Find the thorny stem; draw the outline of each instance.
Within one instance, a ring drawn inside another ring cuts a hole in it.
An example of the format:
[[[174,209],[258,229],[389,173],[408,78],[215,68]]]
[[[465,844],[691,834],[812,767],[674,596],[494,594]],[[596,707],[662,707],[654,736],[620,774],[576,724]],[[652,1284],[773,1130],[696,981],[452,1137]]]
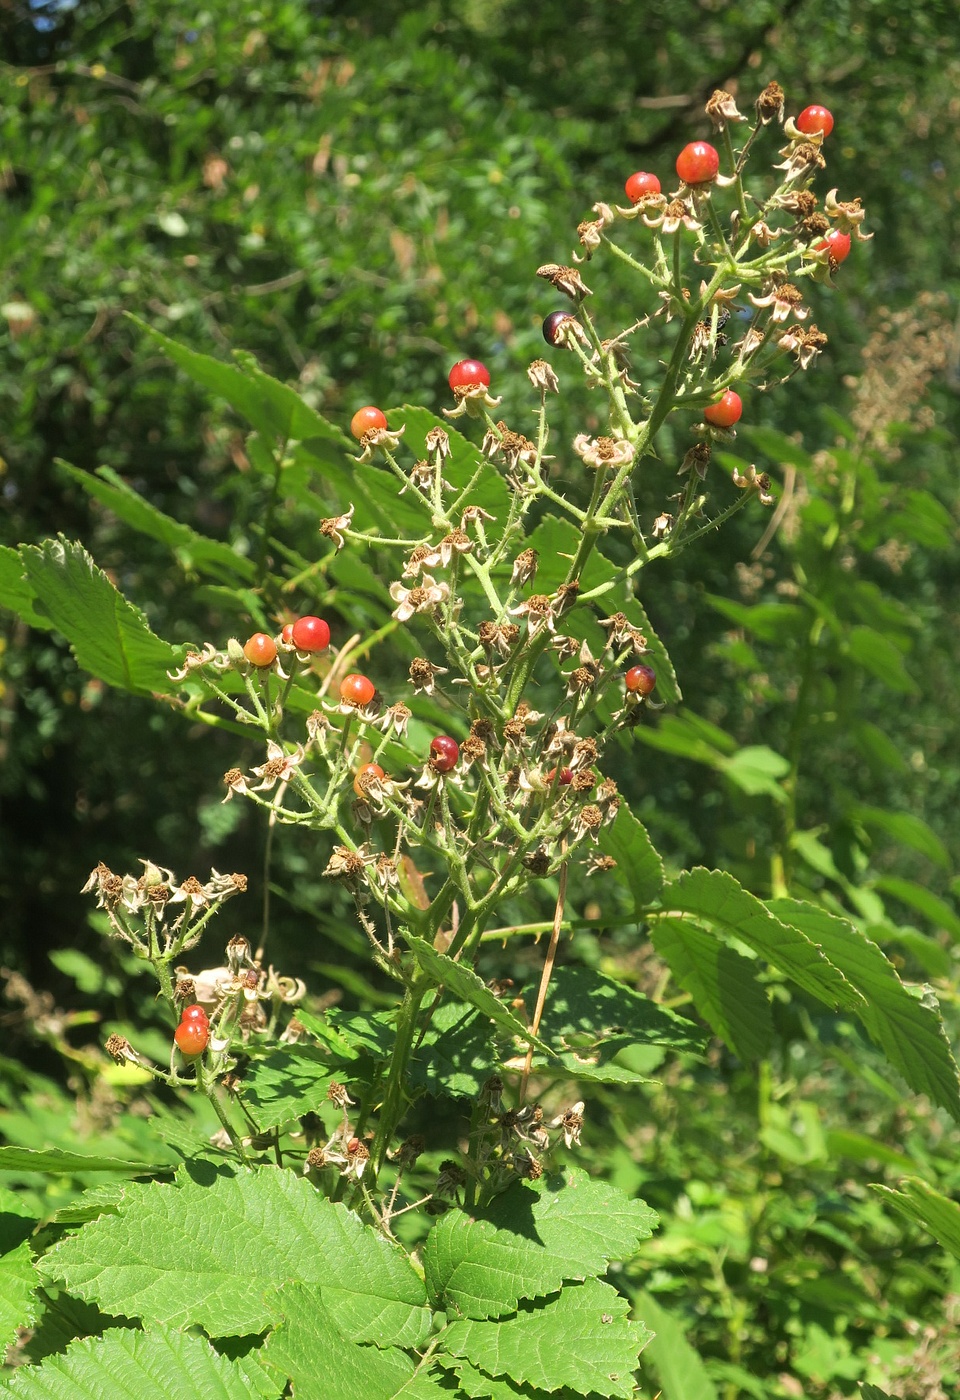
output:
[[[556,956],[563,921],[567,882],[568,864],[565,859],[560,868],[558,892],[550,940],[545,958],[536,1004],[530,1027],[531,1038],[522,1072],[518,1092],[518,1106],[523,1105],[534,1052],[533,1038],[537,1037]]]

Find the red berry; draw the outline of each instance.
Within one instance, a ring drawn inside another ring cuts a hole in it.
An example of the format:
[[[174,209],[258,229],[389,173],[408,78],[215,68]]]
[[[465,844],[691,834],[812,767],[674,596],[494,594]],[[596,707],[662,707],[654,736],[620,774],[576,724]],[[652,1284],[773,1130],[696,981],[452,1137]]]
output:
[[[174,1033],[175,1044],[184,1056],[195,1057],[199,1055],[206,1049],[209,1039],[209,1030],[208,1025],[193,1019],[180,1022]]]
[[[451,736],[439,735],[433,738],[430,744],[430,757],[431,767],[438,773],[446,773],[452,770],[458,761],[459,753],[459,745]]]
[[[181,1022],[195,1022],[205,1026],[209,1026],[209,1017],[204,1007],[199,1004],[192,1004],[184,1007],[181,1013]]]
[[[356,411],[351,420],[351,434],[359,440],[368,432],[374,429],[386,429],[388,425],[386,417],[381,410],[373,406],[365,406]]]
[[[289,646],[293,644],[293,624],[287,623],[282,627],[281,634],[281,639],[284,644]]]
[[[713,146],[706,142],[698,141],[689,144],[681,151],[676,160],[676,172],[680,179],[690,185],[708,183],[716,178],[719,168],[719,154]]]
[[[376,693],[376,689],[372,681],[362,674],[353,673],[346,676],[340,683],[339,692],[341,699],[346,703],[363,707],[368,705]]]
[[[272,664],[277,655],[277,647],[275,641],[264,633],[255,633],[248,639],[243,648],[244,655],[251,664],[259,668],[267,668]]]
[[[743,409],[742,401],[739,395],[731,390],[727,390],[717,402],[709,405],[704,410],[704,418],[712,425],[723,428],[730,428],[740,419]]]
[[[625,684],[628,691],[644,696],[650,695],[656,684],[656,673],[651,667],[640,664],[629,669],[625,676]]]
[[[305,616],[296,620],[292,627],[292,640],[297,649],[304,652],[320,652],[326,649],[330,640],[330,628],[324,620],[313,616]]]
[[[570,312],[559,310],[549,314],[542,323],[542,333],[545,340],[548,344],[555,345],[559,344],[559,335],[560,329],[564,322],[576,320]]]
[[[821,105],[812,105],[807,107],[796,117],[795,124],[798,130],[807,135],[821,134],[825,137],[831,133],[834,125],[834,119],[830,111]]]
[[[571,767],[560,767],[558,781],[559,785],[570,785],[573,775]],[[554,767],[546,775],[546,781],[552,784],[557,775],[557,771]]]
[[[448,381],[451,391],[460,388],[482,386],[490,386],[490,375],[488,370],[481,362],[471,359],[466,359],[456,363],[451,369],[448,376]]]
[[[844,261],[850,253],[851,247],[851,236],[839,229],[832,229],[826,234],[824,239],[815,245],[815,251],[827,250],[832,260],[838,264]]]
[[[356,773],[353,785],[354,790],[358,798],[364,799],[367,794],[361,779],[368,775],[382,781],[385,776],[383,768],[375,763],[369,763],[361,766]]]
[[[648,172],[639,171],[631,175],[627,180],[624,187],[627,196],[632,203],[639,203],[645,196],[659,194],[661,190],[661,185],[657,176]]]

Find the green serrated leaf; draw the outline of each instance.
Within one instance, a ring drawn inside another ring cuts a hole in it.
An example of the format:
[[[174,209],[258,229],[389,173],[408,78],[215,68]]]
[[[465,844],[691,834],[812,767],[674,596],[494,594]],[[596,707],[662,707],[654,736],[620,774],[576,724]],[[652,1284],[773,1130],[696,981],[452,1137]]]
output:
[[[882,950],[848,921],[802,901],[781,899],[769,901],[769,906],[780,920],[802,930],[815,941],[863,997],[862,1004],[854,1008],[873,1040],[916,1092],[926,1093],[960,1122],[960,1080],[934,995],[928,988],[916,994],[905,986]]]
[[[663,886],[664,876],[663,862],[654,847],[645,828],[632,813],[626,803],[622,803],[613,823],[600,829],[599,845],[602,852],[616,860],[621,875],[633,896],[635,911],[640,911],[656,900]]]
[[[749,1061],[764,1058],[769,1052],[773,1036],[772,1014],[766,993],[756,977],[756,970],[751,961],[718,940],[713,934],[682,919],[663,918],[656,921],[650,934],[653,945],[669,965],[676,980],[693,998],[696,1008],[712,1028],[740,1058]]]
[[[832,965],[819,947],[800,930],[779,920],[754,896],[742,888],[731,874],[698,867],[684,873],[663,891],[662,902],[666,911],[691,914],[736,937],[790,977],[804,990],[833,1008],[859,1009],[863,1001],[862,994],[846,980],[838,968]]]
[[[252,1390],[250,1385],[256,1361],[248,1357],[243,1367],[218,1354],[206,1339],[180,1332],[146,1332],[122,1328],[109,1330],[102,1336],[74,1341],[65,1353],[49,1356],[40,1365],[20,1367],[6,1386],[9,1394],[31,1400],[98,1400],[102,1397],[136,1396],[136,1400],[183,1400],[184,1395],[204,1396],[212,1400],[250,1400],[251,1395],[280,1398],[281,1386]]]
[[[423,1283],[402,1254],[340,1204],[328,1202],[301,1176],[264,1166],[217,1177],[207,1186],[190,1180],[176,1186],[131,1184],[120,1213],[93,1221],[52,1247],[39,1263],[43,1275],[61,1281],[74,1295],[94,1301],[105,1310],[143,1317],[146,1322],[176,1326],[200,1325],[212,1336],[261,1332],[275,1314],[271,1297],[290,1280],[324,1284],[324,1299],[343,1331],[358,1342],[374,1341],[379,1345],[417,1345],[431,1327]]]
[[[271,438],[304,440],[311,437],[334,438],[345,448],[355,447],[350,439],[307,405],[294,391],[261,371],[252,356],[238,354],[239,365],[231,365],[187,348],[132,315],[128,318],[159,345],[166,355],[196,383],[223,398],[258,431]]]
[[[76,1225],[83,1224],[102,1215],[116,1211],[124,1198],[126,1183],[115,1180],[110,1180],[85,1191],[73,1201],[58,1210],[50,1219],[50,1223],[58,1225]]]
[[[33,1254],[28,1237],[33,1230],[34,1220],[8,1210],[6,1201],[0,1201],[0,1355],[15,1341],[18,1329],[31,1326],[38,1316],[37,1293],[40,1281],[35,1268]]]
[[[31,626],[40,630],[50,630],[54,624],[44,612],[38,610],[36,594],[24,576],[24,564],[18,549],[0,545],[0,606],[14,613]]]
[[[909,1177],[900,1182],[897,1189],[876,1184],[872,1187],[903,1215],[928,1230],[946,1250],[960,1260],[960,1205],[935,1190],[921,1178]]]
[[[861,1383],[860,1394],[860,1400],[895,1400],[895,1397],[891,1397],[887,1392],[882,1390],[878,1387],[867,1383]]]
[[[428,1030],[411,1062],[409,1074],[410,1084],[432,1094],[445,1093],[455,1097],[475,1097],[491,1074],[499,1067],[500,1060],[494,1031],[488,1019],[468,1004],[444,1000],[433,1012]]]
[[[366,1400],[393,1400],[413,1374],[413,1364],[404,1353],[394,1348],[383,1350],[371,1345],[358,1345],[338,1324],[325,1302],[325,1291],[317,1284],[289,1283],[282,1288],[273,1301],[280,1311],[281,1319],[262,1351],[263,1365],[291,1383],[298,1400],[354,1400],[361,1395]]]
[[[568,966],[555,969],[547,996],[539,1032],[557,1052],[572,1053],[587,1067],[599,1058],[605,1060],[628,1044],[665,1045],[673,1048],[700,1051],[704,1045],[703,1034],[695,1024],[659,1005],[630,987],[592,969]]]
[[[170,1163],[157,1162],[153,1163],[127,1161],[109,1156],[90,1156],[61,1149],[38,1150],[6,1145],[0,1147],[0,1171],[53,1173],[67,1175],[89,1172],[115,1172],[133,1175],[148,1175],[171,1172]]]
[[[23,546],[20,550],[28,582],[54,626],[67,638],[80,666],[111,685],[140,694],[169,693],[173,687],[166,672],[176,667],[181,651],[153,634],[143,613],[120,593],[79,544],[62,536],[38,546]]]
[[[481,1212],[449,1211],[433,1227],[422,1250],[426,1281],[438,1307],[469,1318],[490,1318],[514,1312],[521,1298],[541,1297],[556,1291],[564,1281],[579,1280],[602,1273],[611,1260],[631,1259],[640,1241],[649,1238],[659,1219],[641,1200],[631,1200],[614,1185],[594,1180],[578,1169],[569,1169],[531,1183],[516,1183]]]
[[[653,1331],[653,1337],[643,1355],[644,1371],[649,1366],[669,1400],[718,1400],[718,1393],[699,1355],[687,1342],[683,1328],[675,1316],[665,1310],[649,1292],[643,1291],[636,1297],[634,1310]]]
[[[634,1394],[634,1376],[640,1351],[652,1335],[643,1325],[627,1320],[628,1302],[610,1286],[592,1278],[581,1284],[570,1284],[549,1300],[524,1301],[515,1316],[494,1321],[462,1320],[451,1323],[443,1334],[446,1350],[494,1376],[508,1375],[513,1380],[551,1391],[566,1385],[581,1393],[592,1390],[603,1396],[629,1397]]]
[[[509,1036],[517,1037],[526,1043],[532,1043],[543,1050],[548,1050],[541,1040],[531,1036],[529,1031],[508,1007],[492,992],[472,969],[440,953],[424,940],[406,932],[405,939],[423,970],[435,981],[435,985],[442,985],[458,999],[474,1007],[491,1020]]]
[[[253,561],[238,553],[227,544],[207,537],[167,515],[141,496],[116,473],[107,467],[100,467],[96,475],[81,470],[58,458],[57,466],[79,484],[86,493],[97,500],[135,530],[159,541],[176,554],[185,567],[200,569],[228,582],[235,578],[251,583],[256,575]]]
[[[456,1372],[460,1392],[471,1400],[549,1400],[585,1400],[599,1400],[595,1392],[587,1393],[565,1387],[547,1393],[530,1385],[517,1383],[507,1376],[492,1377],[462,1358],[453,1358],[441,1354],[436,1358],[440,1364]]]
[[[241,1093],[243,1101],[253,1121],[262,1132],[285,1123],[319,1107],[325,1100],[329,1084],[336,1078],[329,1056],[317,1047],[294,1044],[275,1049],[262,1059],[257,1060],[244,1077]]]

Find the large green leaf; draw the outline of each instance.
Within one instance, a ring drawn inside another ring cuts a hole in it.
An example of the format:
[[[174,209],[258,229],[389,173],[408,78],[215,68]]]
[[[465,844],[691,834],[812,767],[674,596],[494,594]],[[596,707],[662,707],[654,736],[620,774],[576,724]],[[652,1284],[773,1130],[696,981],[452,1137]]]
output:
[[[802,989],[834,1008],[858,1009],[863,1001],[862,995],[827,958],[822,951],[803,931],[779,920],[754,896],[742,888],[731,874],[698,867],[683,874],[663,891],[662,900],[665,912],[690,914],[737,938],[795,981]]]
[[[583,1283],[569,1285],[548,1300],[523,1301],[514,1317],[494,1320],[457,1320],[444,1333],[445,1348],[493,1376],[508,1375],[511,1379],[550,1391],[566,1386],[582,1393],[592,1391],[604,1396],[627,1397],[634,1395],[634,1375],[639,1353],[652,1334],[641,1324],[627,1320],[628,1301],[609,1285],[592,1278]]]
[[[197,569],[229,582],[235,579],[251,582],[255,576],[255,567],[252,560],[240,554],[226,543],[209,538],[167,515],[141,496],[108,467],[100,467],[95,476],[59,459],[57,465],[88,493],[135,530],[159,541],[175,553],[183,568],[188,570]]]
[[[56,1244],[38,1263],[43,1275],[59,1281],[74,1295],[96,1302],[103,1309],[174,1327],[201,1325],[212,1337],[261,1332],[277,1314],[275,1292],[290,1280],[323,1285],[323,1296],[340,1329],[357,1341],[383,1345],[417,1345],[431,1327],[424,1285],[404,1256],[342,1205],[326,1201],[305,1179],[287,1171],[266,1167],[218,1175],[206,1184],[190,1181],[174,1186],[131,1184],[119,1211],[91,1222]]]
[[[915,1091],[925,1093],[960,1122],[960,1080],[933,991],[907,988],[879,947],[849,922],[808,903],[789,899],[769,900],[769,906],[779,919],[811,937],[863,996],[862,1004],[854,1008],[874,1041]]]
[[[400,1350],[357,1345],[354,1339],[337,1325],[337,1320],[325,1304],[323,1290],[316,1285],[293,1282],[284,1286],[275,1301],[283,1317],[263,1348],[262,1359],[266,1368],[277,1371],[282,1383],[289,1379],[299,1400],[355,1400],[361,1396],[368,1400],[393,1400],[413,1373],[413,1362]]]
[[[718,1393],[699,1355],[687,1341],[684,1330],[676,1316],[665,1310],[649,1292],[643,1290],[635,1300],[635,1311],[652,1330],[654,1334],[643,1355],[644,1370],[650,1368],[663,1388],[663,1393],[667,1400],[718,1400]]]
[[[766,993],[756,977],[755,965],[747,958],[723,943],[713,934],[683,919],[664,918],[654,923],[650,936],[654,946],[667,962],[676,980],[693,998],[696,1008],[716,1033],[744,1060],[762,1059],[769,1053],[773,1035],[772,1015]]]
[[[145,615],[117,590],[81,545],[62,536],[38,546],[22,546],[21,553],[28,582],[53,625],[67,638],[79,664],[97,677],[118,688],[142,694],[169,693],[173,686],[166,672],[177,666],[181,651],[152,633]]]
[[[264,373],[250,355],[238,355],[238,364],[232,365],[192,350],[154,329],[132,315],[132,320],[159,345],[166,355],[196,383],[224,399],[259,432],[270,438],[300,441],[309,437],[330,438],[347,448],[355,446],[346,436],[305,403],[295,391]]]
[[[329,1056],[315,1046],[294,1044],[287,1046],[278,1046],[265,1057],[256,1061],[244,1077],[241,1092],[243,1102],[253,1121],[261,1131],[283,1124],[319,1107],[325,1100],[329,1084],[337,1077]]]
[[[18,550],[7,546],[0,546],[0,606],[16,614],[31,626],[38,629],[49,630],[54,626],[52,620],[37,607],[37,595],[24,576],[24,563]]]
[[[600,830],[599,849],[616,860],[620,875],[629,889],[634,901],[635,913],[643,910],[656,899],[662,889],[664,877],[663,862],[654,847],[645,828],[632,813],[626,803],[622,803],[613,822]]]
[[[604,1272],[610,1260],[631,1258],[641,1240],[649,1238],[659,1219],[642,1201],[631,1200],[613,1185],[590,1179],[584,1172],[574,1169],[543,1178],[536,1183],[516,1183],[479,1215],[451,1210],[436,1223],[421,1250],[427,1285],[439,1308],[470,1318],[490,1318],[514,1312],[521,1298],[534,1298],[555,1292],[564,1281],[583,1279]]]
[[[960,1204],[941,1194],[919,1177],[908,1177],[900,1182],[897,1189],[877,1184],[872,1187],[903,1215],[928,1230],[944,1248],[960,1260]]]
[[[458,1000],[468,1003],[490,1019],[505,1033],[526,1043],[532,1042],[546,1050],[541,1040],[533,1037],[516,1015],[493,993],[472,969],[437,951],[432,945],[407,932],[405,938],[422,969],[427,972],[437,985],[446,987]]]
[[[39,1284],[29,1239],[35,1224],[32,1213],[17,1196],[7,1188],[0,1186],[0,1357],[8,1345],[15,1341],[18,1329],[33,1325],[37,1316],[36,1294]]]
[[[128,1161],[110,1156],[86,1155],[61,1149],[40,1150],[23,1148],[13,1145],[2,1145],[0,1149],[0,1172],[37,1172],[67,1175],[91,1172],[114,1172],[133,1175],[144,1175],[173,1170],[169,1163]]]
[[[235,1362],[217,1353],[205,1338],[176,1331],[158,1332],[113,1328],[100,1337],[88,1337],[74,1341],[64,1353],[49,1356],[38,1366],[19,1367],[3,1392],[27,1400],[119,1400],[122,1396],[142,1400],[183,1400],[184,1395],[202,1397],[206,1400],[279,1400],[283,1385],[269,1381],[254,1355]]]
[[[456,1097],[475,1097],[486,1081],[501,1063],[496,1041],[496,1032],[489,1019],[467,1003],[444,999],[432,1012],[429,1025],[410,1064],[409,1082],[431,1094],[443,1093]]]
[[[597,1061],[604,1063],[625,1048],[634,1045],[661,1045],[679,1049],[698,1051],[703,1049],[704,1037],[699,1027],[668,1009],[657,1004],[636,990],[593,969],[567,966],[554,969],[541,1020],[540,1036],[573,1067],[582,1066],[586,1078]],[[528,1004],[535,995],[535,988],[527,989]]]

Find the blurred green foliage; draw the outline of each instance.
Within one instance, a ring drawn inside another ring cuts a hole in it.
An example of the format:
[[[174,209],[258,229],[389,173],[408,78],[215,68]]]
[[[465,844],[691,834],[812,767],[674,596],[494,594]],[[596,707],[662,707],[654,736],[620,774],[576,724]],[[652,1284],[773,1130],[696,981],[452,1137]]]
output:
[[[257,558],[270,500],[234,417],[176,373],[124,311],[211,355],[242,349],[344,426],[358,404],[442,403],[450,360],[479,353],[506,388],[503,417],[522,431],[523,367],[543,350],[539,321],[556,304],[533,273],[540,262],[567,259],[575,225],[598,198],[614,202],[635,167],[671,172],[675,149],[706,131],[701,104],[717,84],[749,95],[774,76],[787,88],[789,109],[824,101],[838,117],[829,170],[843,197],[864,196],[873,238],[843,264],[843,296],[819,295],[814,316],[832,340],[817,369],[767,401],[753,402],[740,438],[736,455],[770,468],[789,508],[761,550],[770,517],[750,514],[649,585],[644,601],[677,666],[685,696],[620,780],[672,865],[719,864],[766,895],[776,832],[797,885],[855,913],[951,1010],[956,998],[956,810],[959,797],[957,458],[960,43],[954,4],[658,0],[650,5],[486,3],[232,6],[213,0],[197,11],[81,0],[75,8],[5,9],[0,120],[0,543],[36,542],[57,531],[81,537],[169,640],[222,638],[247,624],[228,599],[89,498],[57,458],[89,471],[105,463],[164,512]],[[663,1086],[638,1097],[635,1120],[600,1092],[595,1163],[663,1211],[658,1257],[623,1287],[649,1290],[686,1325],[719,1395],[793,1395],[781,1373],[817,1398],[852,1393],[863,1378],[923,1400],[960,1381],[951,1324],[960,1277],[925,1236],[884,1213],[865,1183],[917,1169],[956,1192],[956,1134],[922,1106],[906,1107],[865,1045],[786,999],[778,1017],[778,1049],[758,1102],[753,1074],[725,1059],[671,1068]],[[219,805],[220,773],[243,757],[233,736],[185,728],[180,717],[91,681],[56,640],[4,615],[0,637],[0,878],[4,960],[71,1006],[95,1005],[104,1031],[149,1026],[152,1006],[127,967],[91,968],[101,946],[74,891],[99,857],[124,870],[144,853],[179,867],[261,868],[264,832],[237,804]],[[67,1146],[78,1137],[128,1157],[144,1151],[142,1103],[131,1086],[104,1087],[102,1064],[82,1049],[84,1021],[62,1023],[22,987],[8,1014],[24,1056],[42,1054],[54,1080],[7,1060],[3,1134],[22,1142]],[[273,935],[327,994],[376,1005],[359,935],[322,885],[311,845],[288,832],[273,844]],[[603,953],[623,974],[658,978],[651,948],[615,943]],[[561,439],[591,425],[591,403],[577,389],[566,396]],[[603,292],[615,318],[634,285],[605,267]],[[291,543],[310,558],[315,522],[297,517]],[[856,479],[855,509],[836,506],[843,475]],[[45,1203],[55,1209],[76,1187],[65,1179]],[[357,601],[344,603],[344,624],[365,621]],[[598,957],[590,938],[577,935],[576,956]],[[916,1318],[930,1318],[931,1337],[909,1333]],[[743,763],[743,745],[773,754]],[[666,460],[685,447],[664,437]]]

